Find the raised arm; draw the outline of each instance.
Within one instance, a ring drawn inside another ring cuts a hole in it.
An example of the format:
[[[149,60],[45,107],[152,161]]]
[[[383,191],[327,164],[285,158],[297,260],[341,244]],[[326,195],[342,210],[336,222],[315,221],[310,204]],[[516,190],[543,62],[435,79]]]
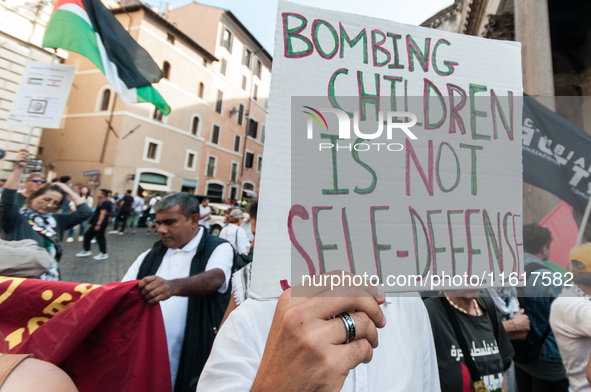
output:
[[[63,192],[70,196],[71,200],[73,201],[76,206],[78,206],[86,202],[83,198],[82,198],[76,193],[68,186],[66,184],[59,182],[52,184],[62,189]]]
[[[15,158],[15,165],[14,169],[6,181],[3,188],[6,189],[18,190],[19,188],[22,175],[24,168],[29,160],[29,152],[25,149],[21,149]]]
[[[5,234],[15,229],[16,220],[19,215],[19,206],[16,201],[16,192],[19,187],[23,169],[28,161],[28,152],[23,149],[17,155],[15,159],[15,167],[5,183],[4,188],[0,202],[0,226]]]

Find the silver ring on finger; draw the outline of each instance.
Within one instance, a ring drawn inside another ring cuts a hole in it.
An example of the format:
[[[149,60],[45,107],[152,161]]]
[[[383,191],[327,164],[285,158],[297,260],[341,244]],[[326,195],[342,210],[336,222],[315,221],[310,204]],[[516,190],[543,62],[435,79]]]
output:
[[[355,324],[353,318],[346,312],[344,312],[338,315],[344,323],[345,325],[347,336],[346,341],[342,343],[345,344],[349,343],[355,339],[356,335],[356,331]]]

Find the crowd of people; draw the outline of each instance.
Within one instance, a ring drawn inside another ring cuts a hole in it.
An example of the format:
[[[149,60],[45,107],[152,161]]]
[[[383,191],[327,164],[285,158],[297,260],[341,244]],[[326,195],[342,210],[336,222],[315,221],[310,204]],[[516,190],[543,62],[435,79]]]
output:
[[[154,196],[147,203],[129,190],[119,197],[107,189],[96,190],[92,196],[89,187],[75,187],[66,175],[49,184],[43,173],[30,173],[22,180],[29,153],[23,149],[16,157],[14,170],[4,184],[0,201],[0,223],[3,272],[21,263],[21,276],[59,281],[59,261],[63,253],[62,239],[67,232],[66,241],[83,240],[83,249],[77,257],[91,257],[91,242],[95,239],[101,252],[93,258],[107,260],[106,229],[113,221],[112,235],[136,234],[139,217],[146,212],[147,234],[156,233],[160,239],[132,262],[122,281],[138,280],[138,288],[147,301],[160,304],[164,321],[173,391],[267,391],[271,390],[304,391],[492,391],[522,392],[545,391],[591,391],[589,359],[591,352],[591,244],[578,245],[570,254],[571,285],[557,278],[548,260],[553,237],[548,229],[532,223],[523,227],[526,278],[523,287],[490,288],[485,290],[448,290],[437,296],[385,296],[369,283],[360,287],[339,286],[328,296],[328,287],[313,287],[301,294],[302,287],[287,288],[277,300],[258,300],[249,289],[257,211],[256,202],[244,207],[240,202],[227,209],[226,224],[216,237],[207,231],[212,212],[208,197],[199,201],[193,194],[175,193]],[[535,278],[548,273],[553,277],[548,281]]]

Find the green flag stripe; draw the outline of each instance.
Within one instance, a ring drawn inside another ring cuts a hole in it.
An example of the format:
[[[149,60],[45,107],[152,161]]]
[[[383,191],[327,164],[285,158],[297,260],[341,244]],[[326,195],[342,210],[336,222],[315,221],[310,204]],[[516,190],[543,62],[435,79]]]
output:
[[[137,102],[139,103],[144,102],[151,103],[158,108],[158,110],[166,116],[170,113],[171,109],[164,99],[155,88],[150,85],[146,86],[140,87],[137,88]]]
[[[43,40],[42,47],[53,48],[61,48],[78,53],[92,61],[99,70],[104,74],[104,70],[100,54],[98,50],[95,32],[93,28],[86,21],[70,11],[62,10],[58,9],[53,13],[47,26]]]

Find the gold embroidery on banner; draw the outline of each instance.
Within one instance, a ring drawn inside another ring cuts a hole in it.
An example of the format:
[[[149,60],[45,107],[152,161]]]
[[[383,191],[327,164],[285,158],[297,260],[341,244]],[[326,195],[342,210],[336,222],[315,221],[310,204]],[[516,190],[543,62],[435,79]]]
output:
[[[5,282],[8,281],[12,280],[12,282],[9,286],[7,290],[1,295],[0,296],[0,304],[1,304],[8,298],[12,295],[15,290],[25,279],[25,278],[2,277],[0,277],[0,278],[0,284]]]

